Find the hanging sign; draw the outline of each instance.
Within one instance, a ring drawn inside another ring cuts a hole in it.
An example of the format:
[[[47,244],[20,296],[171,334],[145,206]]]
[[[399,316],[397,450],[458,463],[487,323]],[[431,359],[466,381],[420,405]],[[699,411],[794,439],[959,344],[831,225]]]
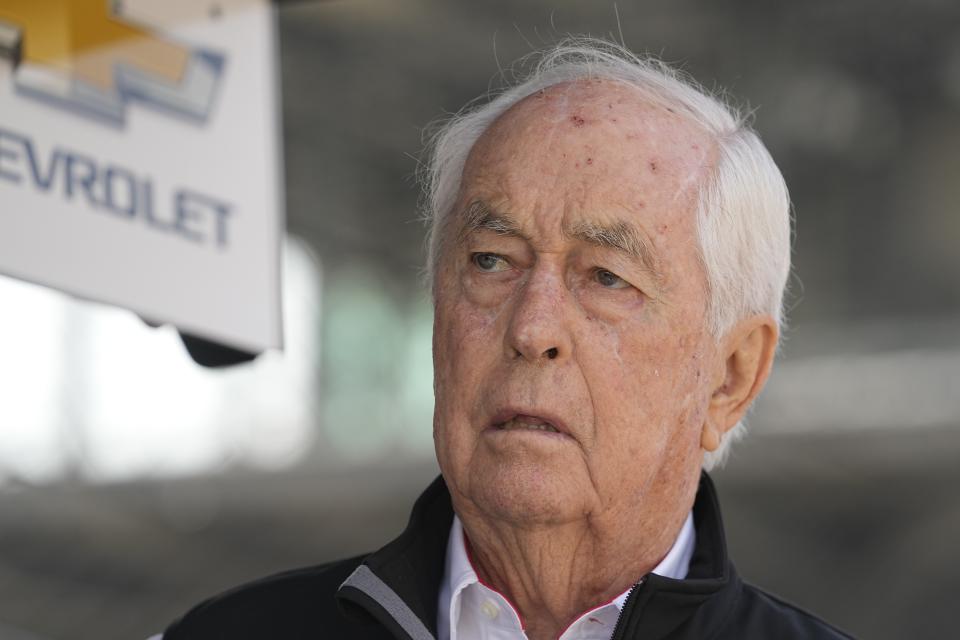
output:
[[[0,5],[0,272],[90,299],[129,308],[150,321],[172,323],[181,330],[253,352],[282,346],[279,266],[283,216],[274,10],[266,0],[164,0],[4,0]]]

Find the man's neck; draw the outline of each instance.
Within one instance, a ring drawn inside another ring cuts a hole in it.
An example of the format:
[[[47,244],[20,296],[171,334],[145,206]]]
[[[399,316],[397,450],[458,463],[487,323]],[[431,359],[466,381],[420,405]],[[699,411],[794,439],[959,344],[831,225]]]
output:
[[[617,597],[648,573],[663,559],[677,538],[687,514],[681,510],[666,523],[662,516],[652,521],[634,523],[633,527],[608,527],[596,521],[519,528],[482,517],[472,517],[470,513],[461,514],[469,557],[480,580],[503,594],[518,610],[529,638],[533,640],[557,638],[567,626],[583,612]]]

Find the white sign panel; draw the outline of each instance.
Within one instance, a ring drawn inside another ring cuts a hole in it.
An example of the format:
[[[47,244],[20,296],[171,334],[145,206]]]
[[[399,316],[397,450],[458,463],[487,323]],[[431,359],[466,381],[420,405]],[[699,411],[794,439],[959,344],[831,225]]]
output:
[[[0,272],[67,291],[72,294],[129,308],[152,321],[169,322],[186,331],[251,351],[281,346],[279,251],[283,226],[274,12],[267,0],[164,0],[3,0],[0,4]]]

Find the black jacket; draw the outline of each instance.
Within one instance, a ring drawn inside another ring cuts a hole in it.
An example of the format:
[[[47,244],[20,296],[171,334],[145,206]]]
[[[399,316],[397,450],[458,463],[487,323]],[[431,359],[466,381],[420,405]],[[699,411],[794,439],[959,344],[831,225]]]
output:
[[[453,515],[449,494],[440,477],[419,497],[405,532],[374,554],[283,573],[245,585],[201,603],[168,629],[163,640],[303,640],[309,639],[380,640],[396,639],[431,640],[436,636],[439,590],[444,573],[447,542]],[[686,580],[676,580],[650,574],[641,579],[628,596],[613,636],[615,640],[699,639],[722,640],[767,639],[775,640],[851,638],[813,615],[741,581],[728,558],[715,490],[707,474],[703,475],[694,506],[696,545]]]

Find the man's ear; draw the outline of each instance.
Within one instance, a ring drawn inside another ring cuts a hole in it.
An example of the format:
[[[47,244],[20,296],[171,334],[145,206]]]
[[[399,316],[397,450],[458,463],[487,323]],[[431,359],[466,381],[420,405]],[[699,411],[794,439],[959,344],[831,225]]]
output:
[[[714,451],[719,447],[723,436],[739,422],[763,387],[770,373],[775,354],[778,337],[777,325],[771,316],[755,315],[740,321],[721,339],[719,347],[720,362],[714,380],[714,389],[710,400],[701,438],[701,446],[707,451]]]

